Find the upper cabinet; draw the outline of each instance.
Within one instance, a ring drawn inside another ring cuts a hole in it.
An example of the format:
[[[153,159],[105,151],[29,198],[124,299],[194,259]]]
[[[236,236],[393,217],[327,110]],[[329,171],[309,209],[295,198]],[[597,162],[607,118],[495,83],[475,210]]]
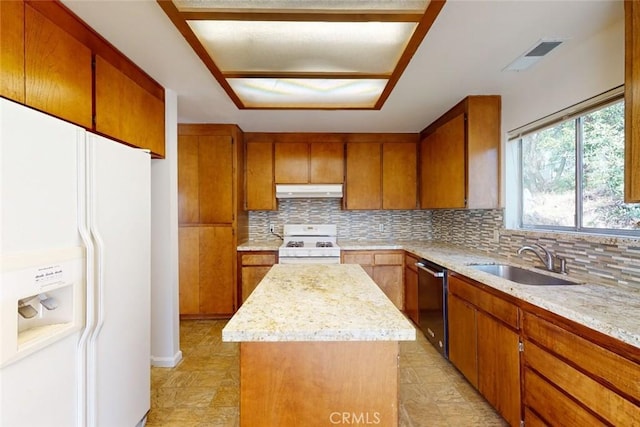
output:
[[[344,179],[344,144],[340,138],[327,133],[323,138],[316,134],[284,134],[276,136],[274,169],[275,173],[275,184],[313,184],[342,183]]]
[[[25,56],[24,41],[25,7],[23,1],[0,1],[0,62],[1,66],[0,91],[0,95],[24,104],[24,76]]]
[[[77,39],[27,4],[25,8],[25,101],[27,105],[87,128],[92,128],[92,57],[91,50]]]
[[[381,134],[375,135],[375,139],[363,140],[355,135],[347,143],[345,192],[344,207],[351,210],[402,209],[416,209],[417,181],[416,164],[417,134],[396,134],[389,135]]]
[[[61,2],[53,0],[34,1],[6,0],[0,2],[0,95],[133,146],[150,150],[154,157],[164,157],[165,150],[164,99],[164,88],[151,78],[65,7]]]
[[[274,190],[274,181],[273,166],[274,150],[272,141],[258,141],[252,140],[247,134],[246,147],[246,163],[245,167],[246,185],[246,191],[245,210],[276,210],[276,204]]]
[[[499,207],[499,196],[501,128],[501,96],[469,96],[459,103],[421,132],[420,161],[420,205],[422,209],[455,208],[486,209]]]
[[[625,11],[625,157],[625,202],[640,202],[640,3],[636,1],[624,1]]]
[[[165,157],[165,144],[164,101],[152,95],[121,71],[101,57],[96,54],[95,61],[95,130],[141,148],[146,148],[159,157]]]

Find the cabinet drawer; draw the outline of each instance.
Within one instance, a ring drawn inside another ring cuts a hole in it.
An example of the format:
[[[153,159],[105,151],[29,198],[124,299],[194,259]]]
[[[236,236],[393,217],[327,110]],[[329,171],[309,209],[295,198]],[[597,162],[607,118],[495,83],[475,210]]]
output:
[[[274,265],[276,262],[276,254],[243,254],[242,257],[242,266],[259,265],[257,266]]]
[[[449,276],[449,291],[468,301],[477,307],[516,329],[518,329],[518,308],[514,305],[500,298],[488,293],[469,283],[465,282],[454,276]]]
[[[530,408],[538,414],[547,422],[559,427],[592,426],[603,425],[602,421],[592,415],[575,402],[553,386],[529,369],[524,370],[525,390],[526,390],[524,403],[526,407]]]
[[[623,393],[631,396],[640,401],[640,381],[636,380],[640,377],[640,365],[595,344],[545,320],[525,312],[523,318],[523,328],[525,336],[554,353],[579,366],[589,374],[611,385]]]
[[[614,425],[634,425],[640,422],[640,409],[635,405],[591,378],[547,352],[530,341],[526,341],[524,355],[526,366],[530,367],[536,371],[594,412],[600,415]],[[634,381],[639,377],[635,376]]]
[[[403,258],[402,254],[398,253],[374,253],[374,265],[403,265]]]
[[[372,253],[365,253],[359,252],[355,253],[343,252],[342,257],[342,262],[346,264],[374,265],[374,260]]]

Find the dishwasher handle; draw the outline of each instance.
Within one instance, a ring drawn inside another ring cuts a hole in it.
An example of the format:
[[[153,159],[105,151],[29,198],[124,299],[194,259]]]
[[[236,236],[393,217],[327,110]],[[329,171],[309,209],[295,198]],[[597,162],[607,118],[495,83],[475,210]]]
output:
[[[426,265],[420,262],[419,262],[415,264],[418,268],[425,271],[434,277],[439,278],[443,278],[445,275],[445,273],[441,271],[439,272],[434,271],[426,267]]]

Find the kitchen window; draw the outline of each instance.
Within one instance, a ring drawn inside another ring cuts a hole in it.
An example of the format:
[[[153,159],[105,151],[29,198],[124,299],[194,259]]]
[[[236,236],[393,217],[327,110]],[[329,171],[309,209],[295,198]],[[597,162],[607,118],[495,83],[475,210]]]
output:
[[[519,154],[518,169],[519,226],[524,229],[545,229],[584,232],[623,234],[637,234],[640,229],[640,204],[625,204],[623,200],[624,190],[624,111],[623,88],[618,88],[583,103],[510,133],[510,141],[516,142]]]

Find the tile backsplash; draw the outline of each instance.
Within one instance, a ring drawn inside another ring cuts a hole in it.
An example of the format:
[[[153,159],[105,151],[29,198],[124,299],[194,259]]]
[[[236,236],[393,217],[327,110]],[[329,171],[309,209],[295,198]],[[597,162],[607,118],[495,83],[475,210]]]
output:
[[[427,241],[431,240],[444,241],[513,259],[537,265],[541,262],[533,254],[517,255],[516,250],[523,245],[537,243],[567,259],[569,274],[579,280],[593,280],[593,275],[597,276],[599,282],[630,287],[640,290],[640,239],[571,233],[503,229],[503,209],[475,210],[446,210],[354,211],[342,210],[340,199],[321,199],[299,200],[280,200],[278,211],[249,212],[250,239],[255,240],[273,240],[275,236],[269,235],[269,224],[274,224],[276,233],[281,234],[283,223],[325,223],[336,224],[338,229],[338,239],[361,240]]]
[[[338,199],[284,199],[279,201],[279,211],[257,211],[249,213],[249,235],[251,240],[269,240],[273,239],[269,232],[269,224],[274,224],[276,233],[281,234],[283,225],[296,223],[325,224],[337,224],[338,239],[363,240],[432,240],[431,211],[410,210],[384,211],[351,211],[342,209],[342,201]]]

